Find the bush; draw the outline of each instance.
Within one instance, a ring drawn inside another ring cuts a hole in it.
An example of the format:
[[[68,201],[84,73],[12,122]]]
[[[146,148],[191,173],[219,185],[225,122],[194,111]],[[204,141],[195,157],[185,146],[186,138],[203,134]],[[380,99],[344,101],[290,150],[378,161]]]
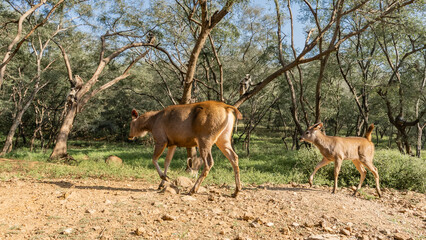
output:
[[[423,193],[426,192],[426,176],[425,159],[411,157],[407,155],[403,155],[396,150],[386,150],[382,149],[375,152],[374,165],[378,168],[381,187],[385,187],[399,189],[415,190]],[[322,156],[317,148],[310,149],[301,149],[296,155],[297,162],[294,167],[303,174],[307,180],[317,164],[322,160]],[[354,165],[350,161],[344,160],[339,176],[339,186],[356,186],[359,182],[360,175]],[[320,169],[316,174],[314,180],[315,184],[323,184],[332,185],[334,181],[334,162]],[[375,186],[374,176],[369,170],[364,184]]]
[[[415,190],[424,193],[426,192],[426,176],[425,159],[423,159],[401,154],[398,150],[380,150],[375,153],[375,164],[379,171],[379,173],[383,186],[399,189]]]

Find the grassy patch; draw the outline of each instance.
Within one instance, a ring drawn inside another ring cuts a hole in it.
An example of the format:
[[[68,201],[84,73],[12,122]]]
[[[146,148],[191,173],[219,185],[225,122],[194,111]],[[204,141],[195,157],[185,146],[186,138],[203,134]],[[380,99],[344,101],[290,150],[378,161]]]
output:
[[[69,145],[69,152],[76,160],[76,165],[55,164],[46,162],[51,152],[44,152],[40,151],[30,152],[29,149],[21,148],[5,156],[7,158],[23,160],[19,165],[6,162],[0,163],[0,180],[6,180],[12,177],[29,177],[38,179],[49,178],[95,178],[118,179],[142,179],[157,184],[160,180],[151,160],[154,146],[137,143],[118,143],[71,141]],[[235,148],[239,158],[241,179],[244,184],[257,184],[270,183],[283,184],[291,182],[306,183],[315,166],[323,158],[316,148],[304,148],[298,151],[290,151],[285,149],[283,143],[279,137],[269,133],[264,135],[253,135],[251,140],[250,157],[242,149],[242,143],[236,143]],[[415,190],[421,192],[426,192],[425,184],[426,180],[425,158],[421,159],[402,155],[396,150],[377,149],[374,162],[379,171],[382,187]],[[228,161],[217,147],[213,147],[212,153],[215,163],[213,168],[204,182],[208,184],[228,184],[233,185],[234,181],[233,169]],[[351,161],[344,161],[339,178],[339,186],[349,186],[358,185],[360,175]],[[185,171],[186,163],[186,149],[177,149],[168,174],[172,179],[182,175],[189,176]],[[334,164],[332,163],[317,172],[313,183],[320,185],[333,185]],[[115,155],[123,159],[124,165],[118,167],[105,164],[105,159],[111,155]],[[365,183],[373,187],[375,184],[373,176],[369,171]],[[159,165],[163,167],[165,152],[159,160]],[[38,164],[33,164],[34,160]]]

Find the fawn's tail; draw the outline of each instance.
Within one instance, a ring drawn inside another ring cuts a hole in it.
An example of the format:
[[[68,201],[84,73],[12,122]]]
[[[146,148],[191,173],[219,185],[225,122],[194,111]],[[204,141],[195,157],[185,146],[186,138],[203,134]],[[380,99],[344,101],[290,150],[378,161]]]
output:
[[[371,124],[368,128],[366,132],[364,137],[369,141],[371,142],[372,140],[371,141],[371,137],[372,139],[371,134],[374,128],[374,124]]]

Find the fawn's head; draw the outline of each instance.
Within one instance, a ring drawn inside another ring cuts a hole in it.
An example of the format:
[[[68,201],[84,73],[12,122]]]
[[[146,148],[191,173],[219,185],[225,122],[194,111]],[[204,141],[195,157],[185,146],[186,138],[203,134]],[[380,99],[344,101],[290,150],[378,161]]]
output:
[[[316,123],[315,125],[311,126],[304,132],[300,138],[300,141],[305,141],[313,143],[317,137],[317,135],[319,132],[320,134],[323,127],[323,125],[320,121],[320,123]]]
[[[200,157],[190,157],[188,158],[187,159],[187,166],[185,170],[185,171],[191,174],[191,175],[195,175],[197,174],[199,169],[203,166],[203,159]]]
[[[139,115],[136,110],[133,109],[131,114],[132,116],[132,120],[130,124],[130,130],[128,139],[130,140],[134,140],[137,137],[141,137],[145,136],[148,132],[145,130],[145,126],[147,121],[147,116],[144,115],[146,114],[139,116]]]

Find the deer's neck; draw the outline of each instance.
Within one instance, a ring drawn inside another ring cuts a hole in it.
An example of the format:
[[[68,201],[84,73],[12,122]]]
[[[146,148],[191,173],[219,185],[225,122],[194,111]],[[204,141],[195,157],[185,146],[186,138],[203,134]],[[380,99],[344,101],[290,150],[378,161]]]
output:
[[[322,133],[319,133],[316,138],[314,142],[313,143],[319,148],[321,152],[324,150],[328,150],[328,148],[332,145],[334,141],[332,137],[327,136]]]
[[[139,128],[140,130],[152,132],[154,125],[158,116],[159,111],[151,111],[153,112],[149,112],[145,113],[146,117],[147,118],[139,119]]]

